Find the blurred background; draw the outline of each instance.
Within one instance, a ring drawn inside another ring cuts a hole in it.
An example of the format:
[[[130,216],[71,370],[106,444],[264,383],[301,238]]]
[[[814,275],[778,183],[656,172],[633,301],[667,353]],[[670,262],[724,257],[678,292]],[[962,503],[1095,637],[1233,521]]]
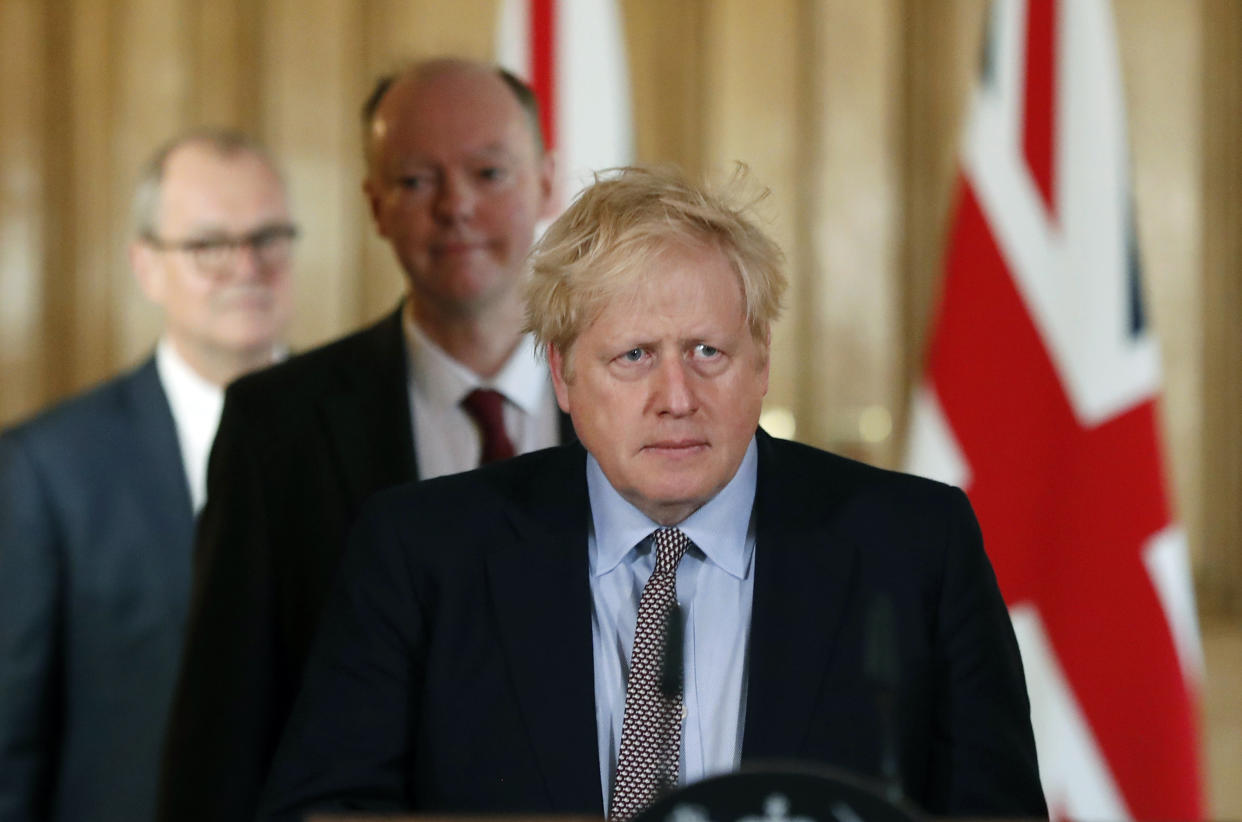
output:
[[[297,314],[291,343],[303,350],[390,310],[402,290],[398,269],[367,223],[357,111],[375,76],[409,57],[448,53],[493,58],[497,8],[486,0],[0,0],[0,426],[144,358],[154,344],[160,317],[143,301],[125,262],[130,192],[139,164],[159,142],[196,123],[237,126],[267,141],[286,169],[301,233],[296,266]],[[765,421],[785,435],[884,466],[901,465],[908,400],[920,374],[955,191],[956,152],[978,66],[986,0],[626,0],[620,4],[627,39],[637,160],[675,162],[694,172],[729,171],[741,159],[772,192],[763,213],[788,255],[792,287],[786,315],[774,332],[773,375]],[[1163,432],[1176,510],[1188,533],[1207,660],[1204,719],[1209,805],[1213,818],[1242,817],[1242,277],[1242,6],[1233,0],[1119,0],[1113,4],[1126,95],[1138,229],[1149,312],[1163,348]]]

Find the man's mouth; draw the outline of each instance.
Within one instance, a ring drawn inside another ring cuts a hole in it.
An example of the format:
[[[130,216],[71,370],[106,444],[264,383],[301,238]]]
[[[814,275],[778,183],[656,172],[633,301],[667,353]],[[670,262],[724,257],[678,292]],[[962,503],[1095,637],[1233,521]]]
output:
[[[438,243],[432,246],[432,252],[437,255],[446,256],[459,255],[483,251],[488,248],[488,243],[481,240],[474,241],[464,240],[456,240]]]
[[[644,450],[663,454],[676,455],[689,454],[708,447],[708,442],[699,438],[669,438],[648,443],[644,446]]]
[[[266,309],[271,305],[273,297],[272,292],[267,287],[257,287],[243,286],[228,291],[220,295],[219,299],[222,304],[231,308],[244,308],[248,309],[257,308]]]

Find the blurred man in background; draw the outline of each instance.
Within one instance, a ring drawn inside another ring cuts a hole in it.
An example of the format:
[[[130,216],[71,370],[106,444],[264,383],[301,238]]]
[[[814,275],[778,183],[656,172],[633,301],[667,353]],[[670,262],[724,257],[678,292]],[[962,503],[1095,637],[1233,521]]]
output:
[[[550,210],[554,163],[544,150],[533,94],[518,79],[492,66],[450,58],[419,63],[379,81],[362,110],[367,173],[363,187],[377,231],[391,246],[406,276],[406,295],[398,309],[375,325],[230,387],[211,465],[209,502],[199,534],[195,589],[185,661],[175,698],[161,785],[160,819],[232,821],[253,818],[276,745],[298,689],[304,662],[341,554],[345,534],[365,498],[390,485],[471,469],[483,463],[552,445],[573,433],[558,411],[547,368],[524,333],[519,282],[537,221]]]
[[[0,434],[0,820],[86,819],[128,821],[152,819],[160,748],[179,658],[190,587],[191,553],[195,514],[204,504],[206,463],[223,404],[224,385],[243,373],[273,363],[291,312],[290,253],[296,233],[289,214],[284,183],[265,149],[235,132],[202,130],[183,135],[160,149],[144,168],[134,196],[136,235],[128,253],[143,293],[163,311],[164,329],[155,351],[142,365]]]

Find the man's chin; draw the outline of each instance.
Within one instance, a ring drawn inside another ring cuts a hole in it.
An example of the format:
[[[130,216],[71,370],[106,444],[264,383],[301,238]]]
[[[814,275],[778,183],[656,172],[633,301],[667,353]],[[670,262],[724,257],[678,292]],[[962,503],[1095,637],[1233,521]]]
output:
[[[217,338],[218,348],[231,351],[239,355],[247,355],[275,350],[276,346],[281,342],[283,335],[281,324],[272,322],[269,317],[267,321],[236,325],[228,329]]]
[[[424,307],[438,306],[441,313],[469,315],[482,312],[516,294],[517,274],[509,275],[490,260],[479,260],[479,265],[467,265],[438,271],[433,282],[424,287],[414,289],[415,301],[421,301]]]
[[[707,488],[700,482],[684,482],[663,484],[639,489],[630,499],[633,504],[655,521],[663,525],[673,525],[683,520],[711,499],[714,494],[714,490]]]

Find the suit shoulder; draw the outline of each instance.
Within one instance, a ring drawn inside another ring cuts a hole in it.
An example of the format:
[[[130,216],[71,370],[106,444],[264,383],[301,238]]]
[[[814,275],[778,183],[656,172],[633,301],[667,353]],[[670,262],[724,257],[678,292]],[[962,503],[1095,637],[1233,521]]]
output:
[[[370,326],[291,357],[287,360],[238,379],[227,388],[226,396],[229,403],[246,407],[250,413],[263,408],[284,409],[291,406],[301,406],[307,399],[339,391],[360,375],[376,371],[377,367],[404,368],[399,318],[389,315]],[[398,364],[391,361],[401,359]]]
[[[889,534],[893,529],[915,531],[921,528],[938,528],[947,521],[973,522],[974,516],[965,494],[959,489],[931,479],[873,466],[809,446],[765,437],[761,442],[758,501],[763,510],[778,512],[778,516],[805,527],[815,527],[829,521],[865,523],[877,535]]]
[[[958,490],[939,481],[899,471],[878,467],[811,446],[790,441],[767,438],[769,456],[776,470],[781,474],[797,478],[803,484],[851,487],[861,491],[871,488],[880,488],[887,492],[923,496],[940,497]]]
[[[449,500],[476,499],[478,507],[485,507],[498,500],[506,500],[520,506],[529,501],[533,503],[540,497],[560,493],[555,489],[575,476],[574,468],[584,466],[585,451],[578,442],[574,442],[527,453],[472,470],[401,484],[373,495],[368,508],[401,508],[413,505],[434,507]]]
[[[360,520],[403,522],[420,531],[434,532],[444,528],[482,529],[486,523],[514,517],[538,519],[577,499],[585,505],[585,450],[576,442],[528,453],[470,471],[411,482],[386,489],[372,496],[364,506]]]
[[[58,402],[13,425],[0,433],[0,438],[10,442],[25,442],[29,447],[42,448],[55,446],[69,450],[95,442],[99,436],[113,430],[132,414],[132,388],[137,381],[147,379],[158,381],[154,373],[153,361],[149,360],[133,370],[123,373]]]

